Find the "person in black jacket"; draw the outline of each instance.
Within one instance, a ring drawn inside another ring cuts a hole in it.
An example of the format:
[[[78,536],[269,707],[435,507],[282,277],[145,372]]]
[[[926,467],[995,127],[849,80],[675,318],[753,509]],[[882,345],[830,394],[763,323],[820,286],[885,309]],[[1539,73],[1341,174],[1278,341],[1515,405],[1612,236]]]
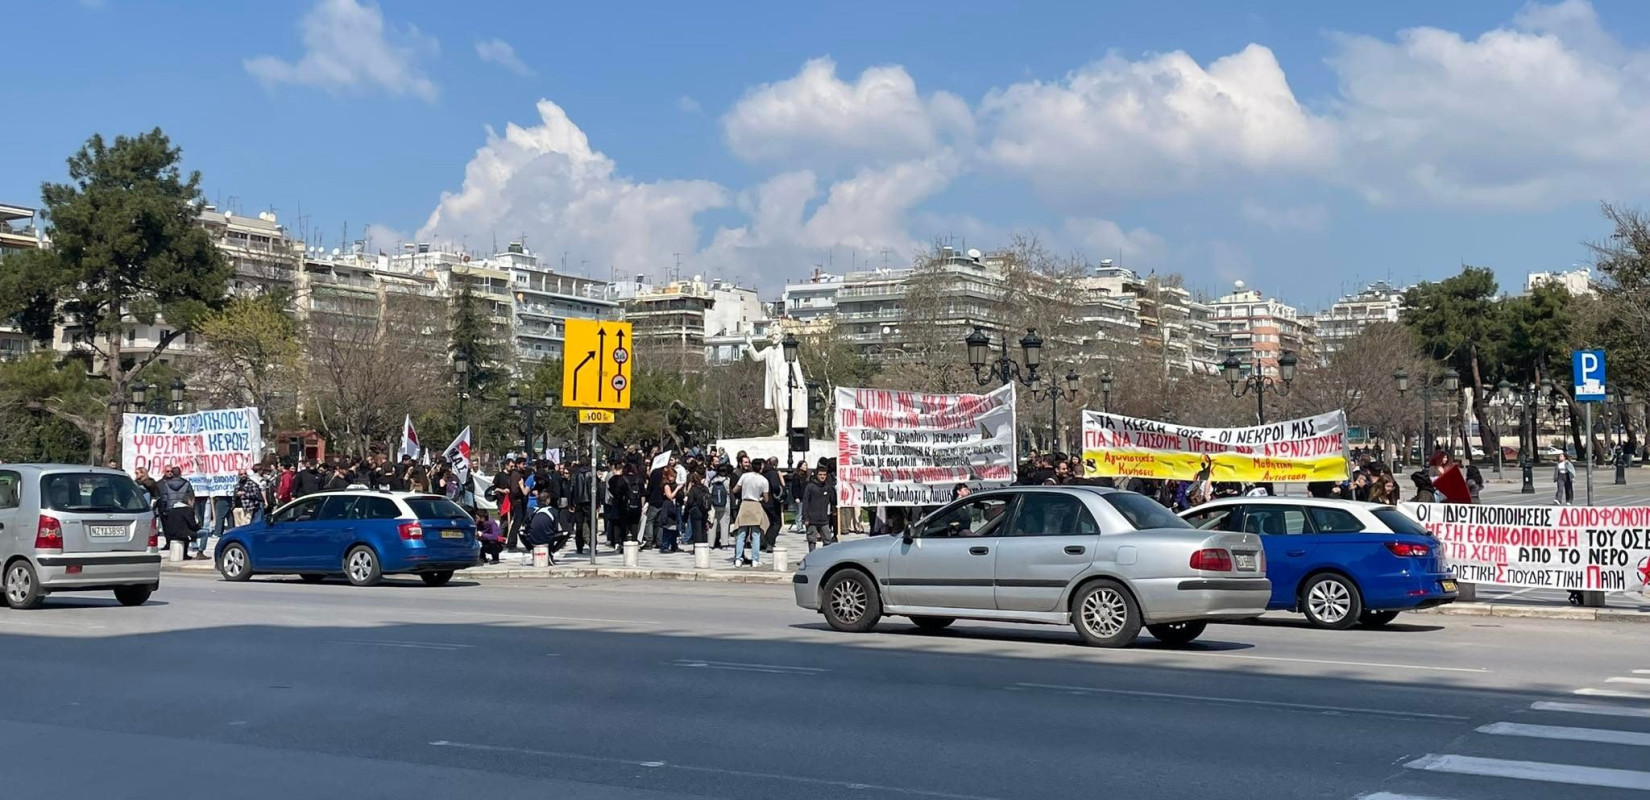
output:
[[[762,551],[771,554],[782,524],[782,517],[784,486],[781,476],[775,465],[776,461],[765,463],[761,474],[768,481],[770,488],[768,500],[764,505],[768,523],[762,537]]]
[[[293,495],[295,499],[321,491],[324,483],[322,476],[315,461],[311,460],[305,460],[303,468],[297,474],[294,481]]]
[[[836,535],[831,520],[832,496],[833,492],[829,486],[827,470],[822,467],[815,472],[815,478],[806,485],[801,494],[800,511],[800,519],[804,522],[809,552],[813,551],[817,545],[822,546],[836,543]]]
[[[530,550],[534,547],[543,545],[548,548],[551,564],[555,563],[554,555],[565,543],[567,537],[558,523],[554,507],[554,500],[549,490],[542,490],[537,493],[537,508],[528,523],[521,539],[529,551],[527,558],[531,558]]]

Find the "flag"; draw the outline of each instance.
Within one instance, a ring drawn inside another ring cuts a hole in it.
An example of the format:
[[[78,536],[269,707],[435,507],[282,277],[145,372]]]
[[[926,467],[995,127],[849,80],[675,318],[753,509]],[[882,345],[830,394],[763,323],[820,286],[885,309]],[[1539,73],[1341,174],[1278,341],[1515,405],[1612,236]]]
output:
[[[399,454],[403,456],[409,456],[416,459],[420,456],[422,450],[415,429],[408,414],[405,419],[402,439]]]
[[[471,451],[471,429],[467,426],[444,452],[444,457],[451,466],[452,471],[461,484],[467,484],[471,465],[470,459]]]

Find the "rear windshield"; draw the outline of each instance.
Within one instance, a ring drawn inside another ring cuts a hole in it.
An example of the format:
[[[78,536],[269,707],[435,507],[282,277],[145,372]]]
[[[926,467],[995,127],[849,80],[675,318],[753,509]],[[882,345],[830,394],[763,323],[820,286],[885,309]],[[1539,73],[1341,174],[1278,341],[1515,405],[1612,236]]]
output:
[[[1432,534],[1418,522],[1397,509],[1389,507],[1374,509],[1371,513],[1394,533],[1414,534],[1428,536]]]
[[[42,476],[40,487],[43,508],[72,513],[129,513],[146,511],[150,508],[146,495],[136,483],[124,474],[89,473],[55,473]]]
[[[1137,529],[1166,528],[1186,529],[1193,527],[1169,510],[1153,500],[1142,495],[1130,492],[1115,492],[1102,495],[1119,512]]]
[[[470,516],[459,506],[450,500],[440,497],[431,496],[406,498],[405,502],[419,520],[470,520]]]

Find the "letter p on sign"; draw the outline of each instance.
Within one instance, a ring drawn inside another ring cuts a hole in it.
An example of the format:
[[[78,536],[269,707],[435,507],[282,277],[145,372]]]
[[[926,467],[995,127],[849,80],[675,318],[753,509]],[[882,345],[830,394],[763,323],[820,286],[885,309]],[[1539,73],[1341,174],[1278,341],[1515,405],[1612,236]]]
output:
[[[1604,401],[1606,389],[1606,371],[1605,352],[1601,350],[1575,350],[1572,357],[1573,381],[1576,402],[1595,403]]]

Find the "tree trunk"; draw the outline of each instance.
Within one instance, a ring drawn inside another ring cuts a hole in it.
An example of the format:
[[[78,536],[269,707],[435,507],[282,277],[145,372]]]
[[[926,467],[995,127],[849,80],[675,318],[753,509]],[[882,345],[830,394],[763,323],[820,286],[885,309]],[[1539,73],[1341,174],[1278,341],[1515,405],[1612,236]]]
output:
[[[1471,406],[1473,417],[1478,423],[1481,441],[1486,458],[1499,448],[1499,432],[1489,424],[1487,416],[1488,408],[1476,345],[1468,347],[1471,360],[1472,386]],[[1471,453],[1469,428],[1463,415],[1462,432],[1464,463],[1471,463]],[[1496,437],[1493,443],[1491,439],[1492,433]]]
[[[117,332],[106,336],[108,342],[106,371],[109,379],[109,393],[107,397],[102,434],[102,461],[121,463],[121,441],[120,432],[125,402],[125,379],[120,362],[121,350],[121,335]]]

